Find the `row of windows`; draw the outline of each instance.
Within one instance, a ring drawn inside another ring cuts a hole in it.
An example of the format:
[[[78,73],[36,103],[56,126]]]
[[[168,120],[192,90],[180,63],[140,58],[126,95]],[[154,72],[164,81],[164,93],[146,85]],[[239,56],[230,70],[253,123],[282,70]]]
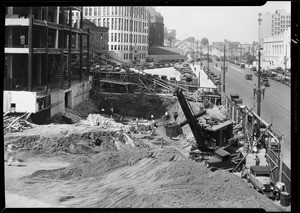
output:
[[[147,22],[139,21],[135,21],[127,19],[119,18],[96,18],[92,19],[88,19],[93,22],[98,26],[104,27],[108,27],[111,30],[115,30],[130,31],[144,33],[148,33],[148,24]]]
[[[135,50],[135,47],[131,45],[110,45],[110,50]],[[146,46],[138,46],[136,50],[137,51],[147,51],[148,49],[148,47]]]
[[[111,33],[110,40],[110,42],[116,42],[135,43],[142,43],[146,44],[148,40],[148,36],[146,35],[133,35],[133,37],[132,38],[132,34],[122,33]]]
[[[100,50],[105,50],[106,48],[105,49],[106,44],[102,43],[94,43],[92,44],[93,48]]]
[[[272,45],[266,45],[265,52],[267,54],[285,54],[285,49],[283,44],[279,45],[274,45],[274,44]],[[286,47],[287,49],[287,44],[285,45]]]
[[[122,16],[131,17],[144,20],[147,20],[148,15],[148,11],[145,9],[141,7],[134,7],[120,6],[117,6],[113,7],[84,7],[84,16],[99,16],[114,15],[118,15]]]
[[[131,60],[132,58],[132,53],[125,53],[123,58],[125,59],[123,60],[129,60],[127,59]],[[136,55],[137,56],[141,59],[146,59],[146,55],[147,54],[144,53]]]

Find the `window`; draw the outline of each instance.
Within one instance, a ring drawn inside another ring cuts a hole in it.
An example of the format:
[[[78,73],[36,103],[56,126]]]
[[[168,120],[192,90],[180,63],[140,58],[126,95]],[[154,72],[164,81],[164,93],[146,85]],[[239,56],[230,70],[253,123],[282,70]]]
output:
[[[111,42],[113,42],[113,33],[111,33]]]
[[[110,21],[109,23],[110,18],[107,18],[107,27],[110,28]]]
[[[118,15],[118,12],[117,14],[118,7],[115,7],[115,14]]]
[[[114,28],[114,18],[112,18],[112,22],[111,27],[112,31]]]
[[[103,15],[106,15],[106,7],[103,7]]]
[[[85,16],[88,16],[88,9],[89,8],[85,7]]]
[[[98,11],[96,10],[99,8],[95,7],[94,8],[94,16],[96,16]]]
[[[114,15],[115,7],[112,7],[112,15]]]
[[[120,50],[120,45],[118,45],[118,50]]]
[[[110,15],[110,7],[107,7],[107,15]]]
[[[115,42],[117,42],[117,33],[115,33]]]
[[[92,8],[90,6],[89,11],[89,16],[92,16]]]
[[[99,18],[98,21],[98,26],[101,26],[101,18]]]
[[[102,41],[103,37],[103,33],[101,33],[100,36],[101,36],[100,38]]]
[[[117,50],[117,45],[115,45],[115,50]]]
[[[113,45],[111,45],[111,49],[109,50],[113,50]]]
[[[118,33],[118,42],[120,42],[120,33]]]
[[[101,14],[102,7],[98,7],[98,15],[102,15]]]

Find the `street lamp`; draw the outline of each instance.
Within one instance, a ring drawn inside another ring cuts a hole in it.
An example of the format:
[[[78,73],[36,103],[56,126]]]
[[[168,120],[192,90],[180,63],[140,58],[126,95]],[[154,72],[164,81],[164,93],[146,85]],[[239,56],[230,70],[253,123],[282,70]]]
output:
[[[260,26],[262,21],[261,16],[263,14],[259,13],[258,15],[259,15],[258,21],[259,25],[259,36],[258,40],[259,38],[258,53],[258,72],[257,70],[258,74],[258,87],[256,91],[255,92],[257,95],[257,115],[260,116],[261,107],[260,102],[261,104],[261,94],[262,90],[261,92],[260,81],[261,77],[260,62],[261,62],[260,60],[261,54],[260,49],[261,51],[260,42]]]

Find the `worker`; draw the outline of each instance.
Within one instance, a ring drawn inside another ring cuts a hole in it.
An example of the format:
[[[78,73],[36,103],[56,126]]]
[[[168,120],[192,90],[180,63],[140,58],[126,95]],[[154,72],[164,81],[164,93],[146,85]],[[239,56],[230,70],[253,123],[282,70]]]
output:
[[[260,159],[257,153],[256,152],[255,165],[258,166],[259,166],[260,162]]]
[[[254,83],[253,88],[253,96],[254,94],[253,99],[255,99],[256,87],[256,83]]]
[[[111,107],[111,119],[114,115],[114,107]]]
[[[170,116],[167,110],[165,113],[164,119],[166,124],[167,123],[168,123],[170,119]]]
[[[9,159],[8,160],[8,166],[11,166],[13,161],[17,161],[16,162],[18,166],[19,162],[20,161],[16,160],[17,148],[17,146],[13,144],[8,144],[7,147],[7,153],[5,157],[5,160]]]
[[[135,132],[138,132],[138,124],[139,120],[140,119],[136,118],[136,125]]]
[[[175,121],[175,123],[178,117],[178,112],[174,112],[173,117]]]
[[[264,84],[263,84],[261,88],[262,88],[262,92],[263,98],[264,99],[265,90],[266,88]]]

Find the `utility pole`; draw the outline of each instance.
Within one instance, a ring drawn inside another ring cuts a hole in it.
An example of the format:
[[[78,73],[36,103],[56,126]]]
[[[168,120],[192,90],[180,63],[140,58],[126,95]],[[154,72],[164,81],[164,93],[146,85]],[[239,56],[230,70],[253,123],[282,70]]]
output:
[[[261,106],[261,90],[260,86],[261,72],[260,68],[262,67],[260,66],[261,58],[260,60],[261,55],[260,48],[260,44],[259,42],[258,49],[259,47],[258,52],[258,81],[257,98],[257,115],[260,116]],[[263,14],[259,13],[259,20],[258,18],[259,26],[259,36],[260,34],[260,30],[261,20],[262,22],[261,15]]]
[[[207,64],[207,68],[208,66],[207,70],[209,71],[209,41],[207,45],[208,45],[208,51]]]
[[[223,93],[225,93],[225,43],[224,45],[224,51],[223,64]]]

